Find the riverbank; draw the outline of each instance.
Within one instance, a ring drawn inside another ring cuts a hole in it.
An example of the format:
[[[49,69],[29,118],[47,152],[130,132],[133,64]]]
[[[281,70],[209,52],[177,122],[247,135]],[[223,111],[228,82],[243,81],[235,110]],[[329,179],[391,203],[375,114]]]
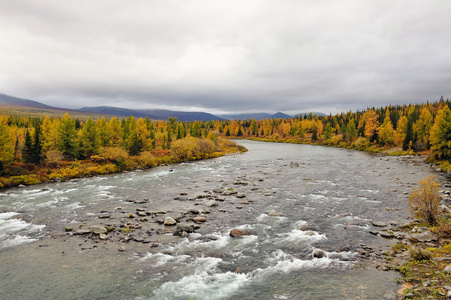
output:
[[[241,299],[252,298],[264,299],[285,298],[346,299],[358,297],[365,299],[386,298],[395,295],[400,286],[396,284],[397,272],[383,272],[390,269],[385,253],[392,251],[393,238],[381,236],[394,226],[408,223],[406,212],[406,197],[418,179],[430,174],[433,170],[415,157],[398,157],[380,156],[334,148],[262,143],[242,141],[251,152],[208,160],[83,179],[76,179],[33,187],[13,188],[1,194],[2,213],[13,216],[6,221],[22,226],[45,226],[40,234],[33,232],[28,237],[35,241],[10,250],[3,248],[0,263],[8,275],[0,287],[2,299],[22,298],[27,293],[61,299],[83,298],[89,290],[92,298],[141,299]],[[20,239],[11,234],[6,244],[25,242],[26,233]],[[233,229],[247,233],[240,237],[230,236]],[[92,265],[99,266],[102,273],[91,271]],[[53,286],[51,290],[39,290],[43,286]],[[41,281],[37,282],[29,274],[35,274]],[[382,235],[375,235],[372,231],[381,231]],[[383,223],[388,227],[377,227]]]
[[[136,156],[130,156],[124,151],[120,149],[105,149],[101,155],[92,156],[90,159],[82,160],[69,161],[60,159],[56,162],[37,165],[19,163],[11,164],[2,172],[10,175],[0,177],[0,188],[12,188],[10,187],[33,185],[50,182],[55,182],[66,181],[71,179],[111,174],[139,169],[147,169],[167,165],[175,164],[183,162],[215,158],[234,153],[241,153],[248,150],[231,141],[223,139],[219,142],[216,150],[203,151],[199,150],[194,154],[187,155],[183,152],[190,150],[184,149],[181,151],[160,150],[148,151]]]
[[[442,199],[440,207],[441,213],[438,224],[432,227],[418,219],[408,223],[402,224],[395,222],[386,223],[380,222],[372,222],[377,229],[370,231],[371,234],[396,241],[392,245],[391,250],[375,254],[385,262],[377,267],[387,270],[394,270],[400,273],[402,278],[397,281],[401,285],[396,299],[451,299],[451,220],[450,216],[451,206],[450,190],[451,186],[444,178],[440,178],[440,195]],[[417,165],[427,163],[423,157],[407,156],[401,158],[409,164]]]

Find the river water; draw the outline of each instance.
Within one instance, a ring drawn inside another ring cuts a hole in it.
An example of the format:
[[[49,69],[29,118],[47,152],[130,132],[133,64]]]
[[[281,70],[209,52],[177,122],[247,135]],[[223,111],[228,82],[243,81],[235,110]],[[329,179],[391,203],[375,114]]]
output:
[[[418,181],[434,171],[425,164],[410,164],[398,158],[381,156],[343,149],[304,145],[264,143],[249,141],[239,141],[249,152],[211,160],[160,167],[154,169],[4,190],[0,194],[0,299],[308,299],[382,299],[396,293],[398,273],[378,270],[377,265],[383,265],[383,259],[370,263],[373,258],[359,255],[363,246],[386,252],[395,241],[371,235],[372,221],[408,223],[406,198]],[[170,227],[158,224],[157,220],[168,216],[180,219],[182,223],[191,224],[189,213],[205,216],[207,221],[187,237],[173,237]],[[74,235],[73,230],[96,225],[113,224],[116,228],[104,241],[93,235]],[[120,231],[126,217],[140,210],[166,213],[151,214],[145,219],[126,219],[141,226],[139,230],[128,232]],[[248,231],[252,235],[235,238],[228,236],[232,228]],[[324,257],[314,258],[313,253],[318,250],[324,251]],[[136,238],[139,231],[148,241]]]

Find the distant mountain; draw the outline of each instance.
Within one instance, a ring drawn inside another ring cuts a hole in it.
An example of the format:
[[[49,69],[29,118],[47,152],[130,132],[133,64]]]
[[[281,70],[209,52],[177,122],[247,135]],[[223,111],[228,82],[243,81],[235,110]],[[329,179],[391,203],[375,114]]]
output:
[[[273,114],[271,118],[277,119],[286,118],[292,118],[294,117],[281,112],[276,112],[278,113]]]
[[[100,116],[110,117],[114,116],[121,117],[126,117],[133,116],[137,118],[144,118],[147,116],[152,119],[157,120],[166,120],[170,117],[176,117],[180,121],[200,121],[223,120],[223,119],[212,114],[201,112],[190,112],[163,110],[137,110],[115,107],[104,106],[96,107],[84,107],[78,110],[69,109],[50,106],[33,100],[19,98],[3,94],[0,93],[0,107],[2,107],[9,112],[12,113],[35,115],[43,114],[55,116],[59,116],[66,112],[70,113],[72,116],[76,116],[85,119],[89,116],[96,118]]]
[[[281,112],[279,112],[274,114],[264,113],[252,113],[236,114],[232,114],[218,115],[221,117],[228,120],[232,119],[235,120],[243,120],[247,119],[248,120],[252,119],[259,120],[267,119],[286,118],[292,118],[294,117]]]
[[[25,99],[9,96],[4,94],[0,94],[0,106],[17,106],[34,108],[41,109],[56,109],[56,108],[46,105],[36,101]]]
[[[84,107],[80,109],[80,111],[87,112],[107,114],[112,114],[121,116],[126,117],[133,116],[136,118],[143,118],[148,117],[155,120],[166,120],[170,117],[176,117],[178,121],[202,121],[223,120],[223,119],[214,115],[208,113],[200,112],[190,112],[176,111],[156,109],[138,110],[140,109],[135,110],[115,107],[103,106],[98,107]]]
[[[136,118],[144,118],[148,115],[134,110],[122,108],[106,106],[100,106],[96,107],[84,107],[78,110],[84,112],[88,112],[100,114],[109,114],[124,117],[134,116]],[[150,115],[149,118],[151,118]]]
[[[9,107],[8,111],[13,111],[16,113],[34,115],[41,115],[43,114],[59,116],[66,112],[85,119],[89,116],[96,118],[100,116],[110,117],[114,116],[123,117],[133,116],[137,118],[143,118],[148,117],[154,120],[166,120],[170,117],[175,118],[180,121],[207,121],[231,119],[238,120],[251,119],[255,118],[256,120],[280,118],[292,118],[293,116],[280,112],[274,114],[262,113],[232,114],[217,116],[209,113],[201,112],[192,112],[176,111],[156,109],[130,109],[106,106],[90,107],[84,107],[78,110],[69,109],[50,106],[36,101],[14,97],[0,93],[0,107]],[[311,113],[320,116],[325,116],[325,114],[317,112]],[[16,109],[11,109],[12,106]]]
[[[223,120],[223,119],[215,115],[209,113],[201,112],[192,112],[176,111],[156,109],[151,110],[136,110],[137,112],[141,112],[155,116],[154,119],[166,120],[170,117],[177,117],[177,121],[204,121]]]

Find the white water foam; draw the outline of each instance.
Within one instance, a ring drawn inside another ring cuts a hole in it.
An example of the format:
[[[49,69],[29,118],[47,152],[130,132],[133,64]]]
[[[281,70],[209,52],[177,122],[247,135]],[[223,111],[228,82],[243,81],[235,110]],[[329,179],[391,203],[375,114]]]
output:
[[[256,219],[257,222],[273,226],[276,225],[278,225],[284,223],[288,221],[288,218],[281,216],[269,216],[266,214],[260,214]]]
[[[37,232],[42,230],[45,226],[43,225],[36,225],[26,222],[19,218],[13,218],[21,214],[14,212],[8,212],[6,213],[0,213],[0,248],[4,248],[16,246],[22,244],[31,242],[37,240],[26,235],[30,234],[34,234]]]
[[[327,238],[325,234],[319,234],[318,232],[312,231],[306,231],[295,229],[291,231],[291,232],[279,234],[276,235],[276,243],[289,244],[293,244],[304,243],[311,244],[322,240],[326,240]],[[269,241],[272,243],[275,241]]]
[[[329,257],[318,258],[307,260],[299,259],[285,253],[280,249],[273,252],[271,256],[265,259],[266,267],[259,268],[246,274],[229,272],[219,273],[217,266],[223,261],[218,258],[199,258],[192,262],[187,267],[194,270],[193,274],[184,277],[177,281],[167,282],[160,286],[154,293],[153,297],[149,298],[142,297],[137,299],[173,299],[179,297],[202,299],[221,300],[229,297],[243,286],[248,285],[254,282],[262,282],[265,278],[282,273],[289,273],[301,269],[334,267],[343,267],[350,263]]]
[[[139,259],[142,261],[147,261],[151,262],[154,267],[164,266],[165,265],[170,262],[173,263],[180,263],[184,262],[188,259],[192,257],[188,255],[184,255],[174,256],[161,253],[148,253],[142,258]]]
[[[178,297],[187,297],[188,300],[191,296],[197,299],[209,299],[214,300],[219,299],[223,299],[231,295],[231,294],[250,280],[246,274],[242,274],[229,272],[223,273],[217,273],[217,266],[223,261],[218,258],[198,258],[186,267],[194,270],[193,274],[186,276],[175,282],[167,282],[154,292],[154,296],[147,299],[165,299],[169,300]]]

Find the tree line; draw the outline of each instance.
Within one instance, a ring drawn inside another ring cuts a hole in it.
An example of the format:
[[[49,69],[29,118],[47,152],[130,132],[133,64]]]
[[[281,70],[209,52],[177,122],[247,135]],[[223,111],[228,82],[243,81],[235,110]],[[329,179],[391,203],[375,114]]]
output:
[[[226,136],[259,139],[269,141],[285,141],[299,143],[310,143],[326,145],[331,145],[362,150],[378,151],[382,149],[397,148],[408,152],[431,151],[433,157],[438,160],[451,160],[451,102],[442,100],[432,103],[389,106],[378,108],[368,108],[367,110],[354,112],[350,111],[334,115],[320,116],[310,114],[300,115],[290,119],[245,120],[216,122],[215,129]]]
[[[154,121],[148,118],[136,118],[132,116],[120,120],[116,118],[107,119],[103,117],[96,120],[89,118],[84,121],[72,118],[68,113],[61,117],[55,118],[47,117],[39,118],[5,115],[0,116],[0,176],[9,178],[0,180],[0,187],[13,186],[22,183],[28,184],[37,183],[56,178],[63,179],[99,174],[103,174],[143,167],[152,167],[157,165],[219,156],[226,152],[243,151],[238,145],[207,130],[205,122],[180,122],[175,118],[170,118],[166,121]]]
[[[159,163],[198,159],[214,156],[218,149],[226,149],[229,145],[236,146],[223,138],[247,138],[279,142],[306,143],[337,146],[361,150],[376,151],[383,149],[401,149],[407,153],[418,151],[429,151],[436,160],[449,161],[451,157],[451,103],[442,99],[432,103],[415,104],[369,108],[363,111],[341,113],[336,115],[318,116],[311,114],[300,115],[290,119],[239,120],[179,122],[176,118],[170,118],[166,121],[155,121],[148,118],[136,118],[132,116],[123,119],[113,118],[108,120],[103,117],[96,120],[89,118],[84,121],[72,118],[69,114],[56,118],[47,117],[37,118],[7,115],[0,116],[0,172],[3,176],[22,175],[21,170],[37,167],[49,169],[68,165],[76,166],[78,161],[88,161],[102,165],[110,164],[109,169],[102,172],[110,172],[155,165]]]

